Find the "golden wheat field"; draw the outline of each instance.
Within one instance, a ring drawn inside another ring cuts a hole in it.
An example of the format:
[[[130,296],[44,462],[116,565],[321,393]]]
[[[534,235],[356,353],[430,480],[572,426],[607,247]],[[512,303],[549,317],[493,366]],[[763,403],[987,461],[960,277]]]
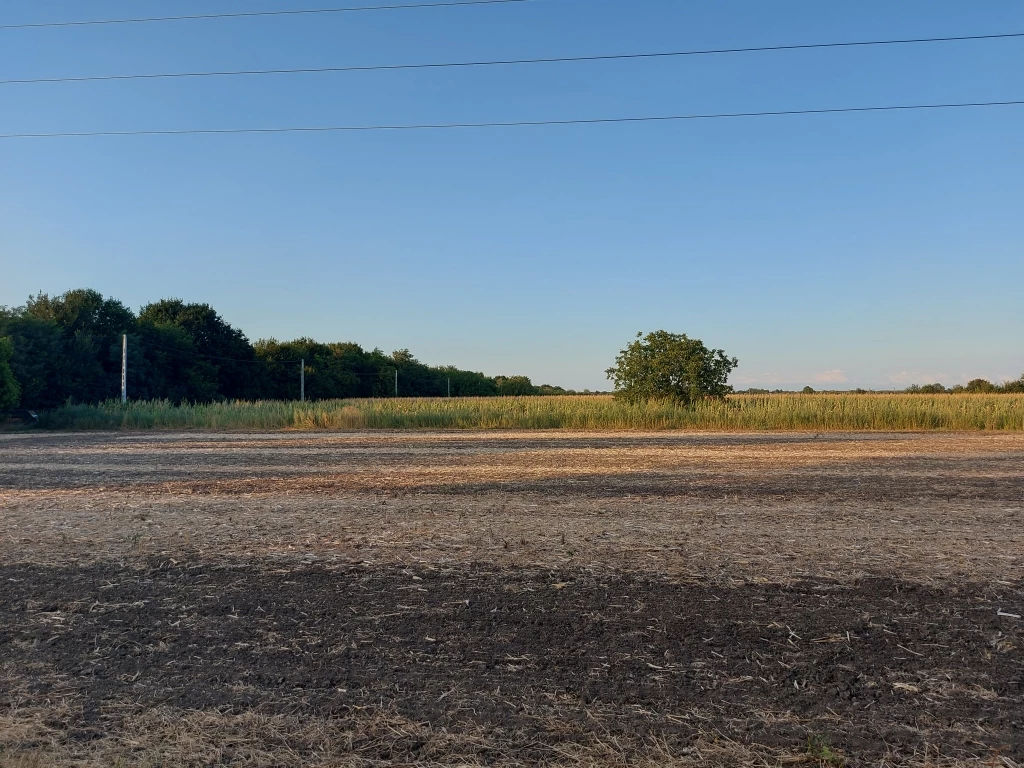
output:
[[[733,395],[722,401],[708,401],[690,409],[664,400],[631,404],[604,395],[470,398],[401,398],[299,402],[271,401],[176,405],[166,401],[112,402],[93,406],[72,405],[42,414],[42,427],[56,429],[485,429],[802,430],[835,431],[860,430],[889,431],[940,430],[1024,430],[1024,395],[943,394],[939,395],[889,394],[774,394],[770,395]]]

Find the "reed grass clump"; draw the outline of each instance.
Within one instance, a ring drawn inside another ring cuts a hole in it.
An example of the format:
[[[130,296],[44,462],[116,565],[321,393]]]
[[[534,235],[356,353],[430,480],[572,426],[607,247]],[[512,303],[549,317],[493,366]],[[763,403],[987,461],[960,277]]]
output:
[[[766,395],[733,395],[724,400],[701,402],[691,409],[668,401],[622,402],[609,396],[354,399],[307,402],[271,401],[241,401],[176,405],[168,401],[107,402],[96,405],[69,405],[41,413],[40,428],[74,430],[146,429],[247,430],[466,429],[675,430],[767,431],[784,430],[831,431],[1024,430],[1024,395],[943,394],[939,395],[893,394],[774,394]]]

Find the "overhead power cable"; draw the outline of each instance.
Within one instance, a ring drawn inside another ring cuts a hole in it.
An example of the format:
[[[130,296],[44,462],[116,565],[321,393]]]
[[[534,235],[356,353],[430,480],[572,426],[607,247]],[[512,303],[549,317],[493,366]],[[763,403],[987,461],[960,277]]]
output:
[[[456,123],[390,124],[351,126],[303,126],[256,128],[219,128],[117,131],[33,132],[0,134],[1,139],[95,137],[262,134],[356,132],[468,129],[639,123],[708,120],[738,118],[903,111],[975,108],[1024,105],[1024,100],[856,107],[723,113],[693,114],[581,119]]]
[[[386,364],[380,369],[362,370],[342,369],[334,374],[365,380],[369,379],[373,384],[383,384],[390,389],[393,374],[397,371],[404,386],[408,387],[408,384],[441,387],[449,374],[439,372],[432,376],[415,376],[394,365]],[[250,359],[223,357],[200,352],[194,350],[157,344],[147,340],[133,338],[132,345],[176,353],[178,357],[185,356],[214,361],[270,366],[281,365],[295,365],[308,361],[313,366],[316,362],[314,357],[290,359],[262,358],[257,357]]]
[[[255,357],[249,359],[218,356],[180,347],[173,347],[159,344],[133,336],[132,345],[176,353],[179,356],[188,356],[211,360],[249,364],[275,365],[282,364],[299,364],[308,359],[312,364],[313,358],[280,359]],[[396,366],[387,365],[384,370],[363,370],[359,371],[347,369],[343,370],[342,374],[357,377],[376,378],[393,375]],[[402,373],[404,381],[413,380],[421,382],[431,382],[435,380],[412,377]]]
[[[87,26],[120,24],[132,24],[177,21],[197,21],[202,20],[309,15],[415,9],[491,5],[530,2],[530,0],[451,0],[447,1],[395,4],[371,6],[337,7],[306,9],[292,9],[268,11],[260,11],[151,17],[26,23],[0,25],[1,30]]]
[[[984,35],[838,42],[730,48],[670,51],[624,54],[555,57],[380,65],[360,65],[325,67],[199,71],[10,79],[0,80],[0,85],[164,79],[307,74],[429,69],[464,68],[626,60],[649,59],[764,52],[776,52],[819,49],[988,40],[1024,37],[1024,32]]]
[[[157,344],[146,340],[133,337],[133,346],[138,345],[152,349],[173,352],[180,356],[183,355],[219,361],[253,364],[267,361],[256,358],[248,359],[224,357],[199,352],[194,350]],[[274,360],[273,363],[300,363],[299,359],[294,360]]]

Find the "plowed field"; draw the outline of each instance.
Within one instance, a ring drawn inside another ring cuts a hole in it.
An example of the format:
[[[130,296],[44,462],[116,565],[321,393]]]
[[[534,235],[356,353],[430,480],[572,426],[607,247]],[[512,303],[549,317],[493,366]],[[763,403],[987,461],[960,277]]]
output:
[[[1024,434],[958,434],[314,433],[0,434],[0,767],[21,766],[706,765],[965,765],[1018,767],[1024,758]]]

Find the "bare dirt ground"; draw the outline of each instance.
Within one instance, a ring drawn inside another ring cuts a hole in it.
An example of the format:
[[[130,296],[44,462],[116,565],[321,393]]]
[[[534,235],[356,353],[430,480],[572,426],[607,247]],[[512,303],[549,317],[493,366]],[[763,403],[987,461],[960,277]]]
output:
[[[0,766],[429,765],[968,765],[1018,767],[1024,757],[1024,434],[345,433],[0,434]]]

